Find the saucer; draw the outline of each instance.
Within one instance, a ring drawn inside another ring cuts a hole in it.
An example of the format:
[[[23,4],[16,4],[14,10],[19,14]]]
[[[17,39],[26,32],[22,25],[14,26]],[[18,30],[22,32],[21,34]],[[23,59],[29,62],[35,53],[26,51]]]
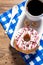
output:
[[[14,48],[13,44],[15,36],[18,30],[23,27],[23,24],[26,19],[30,24],[29,26],[34,29],[40,34],[43,32],[43,21],[42,20],[38,21],[34,21],[39,25],[35,27],[33,26],[32,25],[33,21],[30,21],[26,16],[24,11],[23,10],[21,17],[20,15],[20,20],[18,22],[14,31],[14,33],[11,40],[10,45]],[[40,45],[40,42],[39,43]]]

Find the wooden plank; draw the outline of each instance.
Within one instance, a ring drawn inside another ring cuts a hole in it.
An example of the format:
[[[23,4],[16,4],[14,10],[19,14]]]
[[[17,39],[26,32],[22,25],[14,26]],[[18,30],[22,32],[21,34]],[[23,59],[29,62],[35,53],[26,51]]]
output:
[[[8,43],[10,43],[10,39],[8,37],[5,33],[5,31],[2,27],[0,23],[0,65],[25,65],[25,63],[21,57],[15,49],[11,48],[10,44]],[[13,4],[17,4],[21,2],[23,0],[0,0],[0,13],[2,13],[6,11],[12,7],[15,5]],[[19,63],[19,61],[20,61],[20,62]]]
[[[25,65],[25,63],[21,57],[16,50],[11,47],[9,43],[10,43],[10,39],[8,37],[5,33],[5,29],[4,31],[2,27],[0,23],[0,65]],[[19,61],[20,61],[20,62],[19,63]]]
[[[5,1],[1,0],[0,0],[0,4],[17,4],[23,1],[24,0],[3,0]]]
[[[5,1],[1,0],[0,1],[0,13],[2,13],[11,8],[15,5],[16,5],[22,2],[22,0],[3,0]]]

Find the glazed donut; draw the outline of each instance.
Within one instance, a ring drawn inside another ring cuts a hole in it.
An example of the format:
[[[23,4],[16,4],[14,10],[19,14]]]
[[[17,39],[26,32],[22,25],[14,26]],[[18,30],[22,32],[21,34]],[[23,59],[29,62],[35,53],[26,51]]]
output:
[[[39,37],[38,32],[35,30],[29,27],[27,28],[28,27],[24,27],[20,29],[17,33],[14,40],[14,46],[16,49],[17,50],[24,53],[29,54],[35,51],[38,47],[38,42],[37,44]]]

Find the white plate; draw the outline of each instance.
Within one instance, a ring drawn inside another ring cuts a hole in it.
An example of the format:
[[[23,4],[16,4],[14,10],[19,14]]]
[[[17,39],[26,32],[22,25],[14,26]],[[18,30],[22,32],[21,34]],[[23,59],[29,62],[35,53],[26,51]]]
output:
[[[23,27],[23,23],[25,19],[28,20],[25,14],[25,12],[22,12],[22,15],[20,15],[20,18],[16,26],[16,30],[15,28],[14,33],[11,40],[10,44],[13,48],[14,47],[13,44],[15,36],[18,30],[22,27]],[[37,28],[33,28],[37,30],[40,35],[42,34],[43,30],[43,21],[42,20],[37,22],[39,26]],[[33,21],[30,21],[30,25],[32,22]]]

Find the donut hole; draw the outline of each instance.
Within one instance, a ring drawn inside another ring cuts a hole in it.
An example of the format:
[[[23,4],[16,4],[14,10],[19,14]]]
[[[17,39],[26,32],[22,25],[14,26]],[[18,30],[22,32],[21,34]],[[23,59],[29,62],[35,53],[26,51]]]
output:
[[[24,41],[28,42],[30,40],[30,36],[31,35],[27,34],[25,35],[24,36]]]

